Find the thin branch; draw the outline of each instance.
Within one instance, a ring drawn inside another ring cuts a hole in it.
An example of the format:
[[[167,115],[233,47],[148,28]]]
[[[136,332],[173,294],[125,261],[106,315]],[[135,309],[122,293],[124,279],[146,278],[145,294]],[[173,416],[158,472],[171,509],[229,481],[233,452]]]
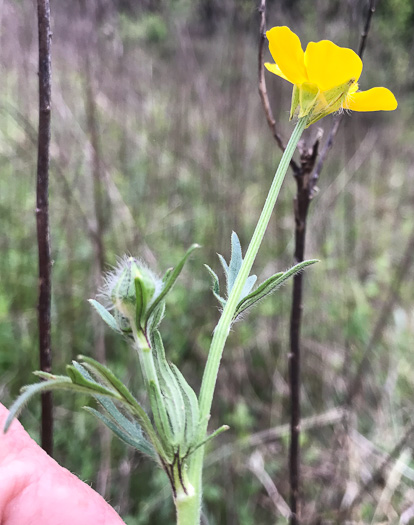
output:
[[[265,114],[269,127],[278,146],[283,151],[286,149],[282,138],[277,128],[277,124],[274,118],[268,97],[265,77],[264,56],[264,50],[266,39],[266,0],[261,0],[259,11],[261,19],[260,20],[260,34],[258,56],[258,77],[259,93]],[[292,169],[296,174],[299,170],[299,167],[296,162],[292,159],[290,163]]]
[[[376,6],[376,0],[370,0],[366,21],[365,20],[365,25],[362,33],[361,34],[360,42],[358,50],[358,55],[362,58],[364,52],[369,31],[372,18],[375,12]]]
[[[50,48],[51,42],[50,9],[49,0],[38,0],[37,4],[38,12],[39,60],[39,113],[36,209],[39,273],[38,319],[40,370],[51,373],[51,266],[49,216],[49,167],[50,161],[49,152],[50,146],[51,96],[51,61]],[[41,426],[41,446],[51,456],[53,452],[53,402],[51,392],[42,393],[41,400],[42,407]]]

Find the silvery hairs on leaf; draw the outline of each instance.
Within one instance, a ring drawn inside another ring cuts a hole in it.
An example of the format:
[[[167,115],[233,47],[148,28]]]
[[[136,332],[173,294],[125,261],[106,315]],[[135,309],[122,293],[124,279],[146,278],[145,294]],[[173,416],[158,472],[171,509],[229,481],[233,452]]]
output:
[[[231,237],[231,255],[229,265],[220,253],[218,256],[224,271],[226,280],[226,298],[223,298],[220,294],[220,290],[219,279],[216,273],[208,265],[204,265],[213,279],[213,285],[212,289],[213,293],[220,303],[224,307],[231,292],[243,262],[241,244],[237,235],[233,230]],[[240,296],[241,300],[250,293],[257,279],[257,275],[251,275],[247,279]]]
[[[252,290],[257,278],[255,275],[249,276],[242,290],[239,301],[234,315],[233,320],[240,319],[241,314],[267,296],[275,291],[291,277],[300,272],[306,267],[319,261],[315,259],[302,262],[294,266],[285,272],[278,272],[267,279],[253,291]],[[220,295],[220,285],[218,275],[207,265],[205,265],[213,280],[212,291],[222,307],[224,308],[235,282],[243,262],[241,245],[238,237],[236,233],[232,231],[231,242],[231,257],[228,265],[223,255],[218,254],[218,256],[224,271],[226,279],[226,299]]]

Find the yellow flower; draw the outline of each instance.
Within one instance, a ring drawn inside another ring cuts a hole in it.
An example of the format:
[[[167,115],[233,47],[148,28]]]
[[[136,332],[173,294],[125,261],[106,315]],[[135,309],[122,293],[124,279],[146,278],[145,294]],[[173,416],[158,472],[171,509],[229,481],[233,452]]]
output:
[[[293,84],[292,104],[291,108],[290,119],[296,114],[300,118],[308,115],[308,126],[327,115],[343,108],[354,111],[376,111],[383,110],[388,111],[397,109],[397,102],[391,91],[383,87],[376,87],[366,91],[358,92],[358,83],[363,67],[362,61],[356,53],[350,49],[342,48],[327,40],[323,40],[319,42],[310,42],[304,53],[299,37],[286,26],[271,28],[266,34],[269,41],[269,48],[275,64],[268,63],[264,64],[268,70]]]

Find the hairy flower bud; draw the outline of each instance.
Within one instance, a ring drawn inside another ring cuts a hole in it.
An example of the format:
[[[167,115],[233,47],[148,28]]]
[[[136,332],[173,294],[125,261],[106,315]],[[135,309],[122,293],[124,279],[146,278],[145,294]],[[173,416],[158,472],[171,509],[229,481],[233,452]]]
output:
[[[102,295],[108,299],[115,309],[115,318],[119,317],[124,318],[129,326],[135,325],[136,328],[141,329],[145,323],[146,319],[145,315],[151,302],[158,294],[161,288],[161,282],[151,270],[140,261],[132,257],[123,257],[115,270],[107,274],[105,280],[105,285],[102,291]],[[124,326],[120,329],[125,332],[125,322]]]

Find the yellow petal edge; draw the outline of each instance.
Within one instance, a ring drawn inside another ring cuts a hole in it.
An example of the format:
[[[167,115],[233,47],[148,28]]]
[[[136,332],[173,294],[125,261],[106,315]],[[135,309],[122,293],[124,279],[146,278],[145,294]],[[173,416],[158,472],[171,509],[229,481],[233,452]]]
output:
[[[307,81],[307,77],[304,60],[304,54],[299,37],[285,26],[271,28],[266,34],[269,42],[269,50],[278,67],[281,71],[287,80],[294,84],[299,85]]]
[[[374,111],[392,111],[396,109],[398,105],[396,98],[391,91],[384,87],[375,87],[366,91],[357,92],[349,96],[344,104],[344,108],[349,110],[361,112]]]

